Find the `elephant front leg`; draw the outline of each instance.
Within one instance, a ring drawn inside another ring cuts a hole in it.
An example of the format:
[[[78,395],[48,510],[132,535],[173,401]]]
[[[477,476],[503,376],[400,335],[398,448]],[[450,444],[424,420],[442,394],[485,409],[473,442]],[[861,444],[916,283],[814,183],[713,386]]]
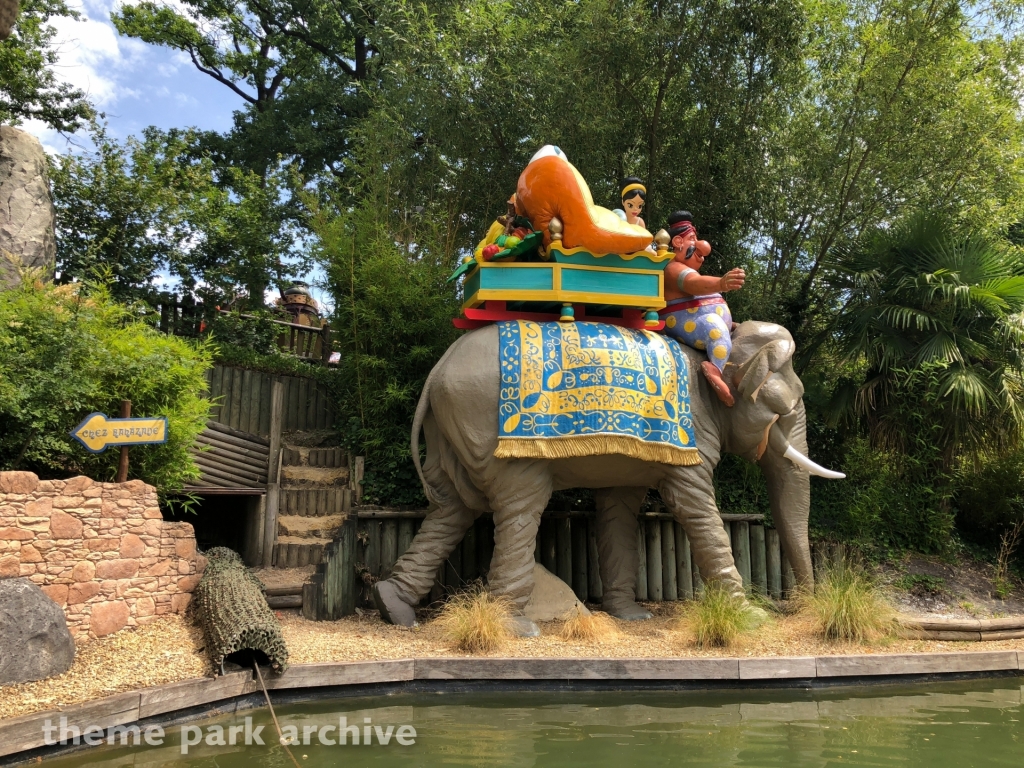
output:
[[[636,542],[639,509],[647,493],[647,487],[621,487],[594,490],[599,564],[603,592],[602,609],[614,617],[625,620],[642,620],[651,618],[652,614],[636,603],[636,582],[639,560]]]
[[[690,543],[692,555],[697,564],[702,578],[706,581],[717,581],[730,593],[736,596],[745,597],[743,582],[734,562],[730,539],[724,527],[715,500],[711,469],[706,459],[702,465],[678,468],[676,473],[663,481],[659,489],[663,500],[678,522],[683,526]]]
[[[374,585],[374,599],[383,619],[389,623],[411,627],[415,622],[414,606],[430,591],[440,566],[463,538],[480,513],[470,509],[459,501],[450,501],[447,505],[433,510],[427,515],[408,549],[395,564],[391,577]]]

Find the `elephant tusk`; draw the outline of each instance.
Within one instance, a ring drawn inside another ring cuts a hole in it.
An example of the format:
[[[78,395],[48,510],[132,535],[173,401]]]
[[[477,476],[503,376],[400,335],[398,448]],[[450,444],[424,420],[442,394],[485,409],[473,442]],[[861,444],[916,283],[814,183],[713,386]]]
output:
[[[787,448],[783,455],[797,465],[807,470],[810,474],[829,479],[843,479],[847,476],[843,473],[829,470],[817,464],[790,445]]]
[[[776,422],[770,428],[768,437],[771,447],[798,466],[814,475],[829,479],[844,479],[846,475],[840,472],[829,470],[819,465],[791,446]]]

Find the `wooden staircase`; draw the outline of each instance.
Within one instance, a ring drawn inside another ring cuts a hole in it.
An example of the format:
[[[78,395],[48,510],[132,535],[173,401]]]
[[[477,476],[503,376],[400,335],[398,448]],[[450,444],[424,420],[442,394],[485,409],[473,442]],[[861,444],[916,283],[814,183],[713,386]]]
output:
[[[319,564],[322,558],[324,547],[334,539],[352,505],[348,456],[342,448],[310,448],[286,444],[282,447],[280,505],[277,521],[277,533],[272,562],[276,568],[292,568]]]

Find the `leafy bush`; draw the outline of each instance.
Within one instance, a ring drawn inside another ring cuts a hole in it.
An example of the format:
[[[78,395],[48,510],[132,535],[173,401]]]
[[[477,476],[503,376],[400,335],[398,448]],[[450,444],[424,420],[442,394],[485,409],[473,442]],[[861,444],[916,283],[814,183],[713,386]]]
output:
[[[217,314],[210,325],[211,337],[219,343],[251,351],[259,355],[271,355],[278,351],[277,340],[282,327],[274,323],[275,314],[264,310],[256,310],[243,314],[237,311],[226,314]]]
[[[0,425],[0,470],[31,470],[43,477],[62,477],[81,472],[100,480],[112,480],[116,473],[119,451],[111,449],[99,454],[91,454],[68,435],[91,411],[117,416],[122,398],[131,400],[133,415],[168,418],[169,437],[167,444],[139,447],[131,451],[130,476],[148,481],[163,491],[177,490],[188,481],[198,478],[198,471],[187,450],[206,423],[210,404],[202,395],[206,387],[205,375],[211,363],[211,347],[158,333],[141,320],[139,313],[112,300],[105,286],[94,287],[87,296],[80,284],[55,286],[26,278],[20,287],[0,294]]]

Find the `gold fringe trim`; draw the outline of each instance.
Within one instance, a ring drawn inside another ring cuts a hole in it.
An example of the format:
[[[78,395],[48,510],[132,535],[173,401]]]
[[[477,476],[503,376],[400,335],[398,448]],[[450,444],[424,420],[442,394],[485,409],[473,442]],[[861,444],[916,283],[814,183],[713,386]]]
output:
[[[553,438],[499,438],[494,456],[501,459],[534,458],[559,459],[611,454],[618,454],[637,459],[676,466],[691,466],[700,464],[701,460],[697,448],[684,448],[670,445],[650,443],[629,435],[596,434],[592,435],[576,435]]]

